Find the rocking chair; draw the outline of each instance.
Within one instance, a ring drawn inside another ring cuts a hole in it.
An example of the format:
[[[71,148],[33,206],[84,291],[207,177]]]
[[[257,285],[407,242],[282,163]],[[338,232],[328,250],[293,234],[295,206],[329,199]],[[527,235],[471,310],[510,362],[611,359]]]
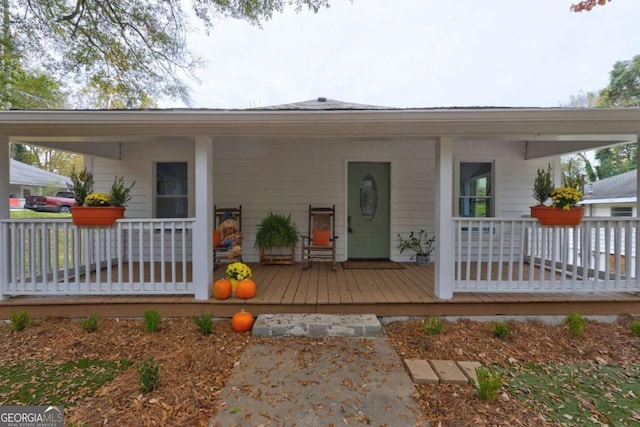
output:
[[[242,249],[240,244],[242,239],[242,205],[237,208],[219,208],[214,205],[214,221],[213,244],[213,254],[214,270],[222,263],[242,262]]]
[[[301,235],[302,243],[302,250],[301,261],[303,269],[308,268],[312,261],[318,260],[323,261],[331,261],[333,270],[336,271],[336,263],[335,259],[336,251],[335,242],[338,237],[335,232],[335,204],[331,207],[313,207],[309,204],[308,235]]]

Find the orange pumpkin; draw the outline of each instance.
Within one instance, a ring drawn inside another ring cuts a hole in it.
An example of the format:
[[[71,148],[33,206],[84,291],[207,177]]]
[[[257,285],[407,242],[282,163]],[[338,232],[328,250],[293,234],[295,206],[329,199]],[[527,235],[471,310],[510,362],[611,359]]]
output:
[[[250,279],[245,279],[239,281],[236,286],[236,297],[243,299],[249,299],[254,297],[256,293],[256,286],[254,281]]]
[[[213,296],[215,299],[222,300],[227,299],[231,296],[232,290],[232,285],[230,281],[224,278],[216,281],[213,286]]]
[[[254,322],[254,319],[251,313],[244,311],[246,310],[242,310],[234,314],[231,321],[232,329],[237,332],[246,332],[251,330]]]

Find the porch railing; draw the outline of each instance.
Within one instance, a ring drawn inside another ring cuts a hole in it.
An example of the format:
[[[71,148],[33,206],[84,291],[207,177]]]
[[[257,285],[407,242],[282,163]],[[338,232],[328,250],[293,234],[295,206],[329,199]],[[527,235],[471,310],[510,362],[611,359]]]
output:
[[[616,218],[590,217],[583,219],[582,225],[575,227],[547,227],[539,225],[536,219],[528,218],[517,219],[509,218],[454,218],[456,243],[454,292],[636,292],[640,290],[637,279],[640,275],[640,265],[636,261],[640,229],[640,218]]]
[[[143,294],[194,294],[191,259],[193,219],[120,219],[113,227],[76,227],[67,219],[14,219],[0,221],[0,296],[27,295],[102,295]]]

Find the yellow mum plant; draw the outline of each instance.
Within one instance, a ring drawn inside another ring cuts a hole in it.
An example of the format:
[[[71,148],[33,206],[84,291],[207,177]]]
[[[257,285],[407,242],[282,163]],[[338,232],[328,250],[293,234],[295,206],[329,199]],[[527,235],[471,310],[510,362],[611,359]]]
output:
[[[251,278],[252,274],[251,269],[245,264],[240,262],[236,262],[228,265],[226,271],[226,275],[228,278],[238,280],[238,281],[246,279]]]
[[[112,206],[112,202],[111,198],[108,194],[102,193],[92,193],[87,195],[84,201],[84,206],[99,207]]]
[[[570,210],[570,208],[576,206],[582,197],[582,193],[574,188],[566,187],[561,187],[553,190],[551,194],[551,198],[553,202],[553,206],[565,210]]]

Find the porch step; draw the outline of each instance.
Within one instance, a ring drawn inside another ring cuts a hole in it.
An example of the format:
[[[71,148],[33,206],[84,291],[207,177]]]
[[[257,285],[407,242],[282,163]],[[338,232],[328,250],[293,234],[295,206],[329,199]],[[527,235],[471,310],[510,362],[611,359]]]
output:
[[[298,337],[321,337],[325,336],[336,337],[380,337],[384,335],[384,331],[380,322],[374,314],[351,314],[347,315],[325,314],[261,314],[257,318],[252,331],[254,336],[273,337],[289,336]]]

